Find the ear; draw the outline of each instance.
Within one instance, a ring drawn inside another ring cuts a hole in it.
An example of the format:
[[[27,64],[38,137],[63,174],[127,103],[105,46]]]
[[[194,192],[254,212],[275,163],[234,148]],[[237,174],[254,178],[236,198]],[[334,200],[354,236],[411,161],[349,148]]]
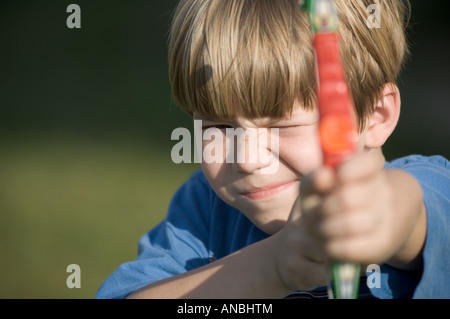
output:
[[[376,102],[375,110],[369,118],[365,133],[365,147],[370,149],[379,148],[385,143],[394,130],[399,120],[401,101],[400,93],[397,86],[392,83],[387,83],[382,90],[381,99]]]

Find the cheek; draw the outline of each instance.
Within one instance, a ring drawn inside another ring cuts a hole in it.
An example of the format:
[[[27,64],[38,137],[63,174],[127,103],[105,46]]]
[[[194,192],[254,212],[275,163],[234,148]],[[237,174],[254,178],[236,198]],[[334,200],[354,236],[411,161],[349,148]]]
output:
[[[226,159],[225,144],[218,143],[216,144],[207,141],[203,141],[203,145],[202,150],[203,159],[201,163],[201,168],[210,185],[216,193],[223,199],[228,197],[226,189],[230,167],[230,165],[226,163]],[[207,158],[210,158],[209,162]]]
[[[303,137],[293,137],[282,139],[280,141],[280,158],[287,163],[286,164],[292,168],[298,173],[302,175],[306,175],[321,166],[322,160],[322,154],[319,141],[317,135],[311,134]]]
[[[205,176],[214,192],[224,201],[230,205],[233,201],[233,197],[228,190],[227,186],[229,185],[228,177],[230,173],[228,169],[226,164],[221,164],[211,163],[213,164],[202,163],[201,168]]]
[[[201,164],[201,168],[205,175],[205,176],[210,183],[213,188],[219,188],[224,180],[225,179],[221,178],[221,173],[222,175],[224,171],[222,168],[223,164],[214,163],[208,164],[203,161]]]

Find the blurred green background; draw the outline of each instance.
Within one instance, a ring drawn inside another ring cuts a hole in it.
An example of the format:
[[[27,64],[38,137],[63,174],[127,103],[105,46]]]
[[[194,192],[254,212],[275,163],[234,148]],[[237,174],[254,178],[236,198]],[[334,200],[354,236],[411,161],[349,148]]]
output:
[[[167,73],[167,37],[170,19],[177,0],[153,1],[92,1],[10,1],[0,2],[0,264],[0,298],[93,298],[100,284],[119,264],[136,258],[137,242],[142,235],[163,218],[173,193],[198,166],[194,164],[173,165],[169,151],[175,143],[169,139],[173,128],[192,126],[189,117],[179,111],[172,101]],[[449,135],[450,65],[449,61],[450,35],[448,26],[449,2],[445,0],[429,2],[413,0],[412,59],[403,73],[400,86],[403,96],[403,112],[398,128],[384,149],[388,159],[412,153],[450,155]],[[66,8],[71,2],[81,6],[81,29],[68,29]],[[73,263],[81,266],[81,289],[68,289],[66,267]]]

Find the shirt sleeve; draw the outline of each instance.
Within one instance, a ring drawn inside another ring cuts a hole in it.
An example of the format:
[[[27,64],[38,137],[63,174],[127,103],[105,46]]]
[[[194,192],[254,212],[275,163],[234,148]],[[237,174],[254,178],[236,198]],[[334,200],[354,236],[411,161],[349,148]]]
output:
[[[138,256],[136,260],[122,264],[106,279],[97,292],[96,298],[105,299],[116,299],[123,298],[142,287],[156,281],[199,267],[208,263],[208,249],[205,244],[208,240],[209,219],[208,208],[211,189],[207,187],[202,179],[198,178],[198,174],[194,174],[176,193],[171,201],[166,219],[159,224],[140,239],[138,246]]]
[[[431,298],[435,299],[450,298],[450,283],[449,279],[450,269],[450,168],[449,161],[440,156],[427,157],[414,155],[390,163],[386,168],[391,169],[402,169],[416,178],[422,189],[427,216],[427,231],[423,254],[423,273],[405,272],[386,265],[381,266],[381,288],[371,290],[374,295],[381,298],[415,298],[420,299]]]

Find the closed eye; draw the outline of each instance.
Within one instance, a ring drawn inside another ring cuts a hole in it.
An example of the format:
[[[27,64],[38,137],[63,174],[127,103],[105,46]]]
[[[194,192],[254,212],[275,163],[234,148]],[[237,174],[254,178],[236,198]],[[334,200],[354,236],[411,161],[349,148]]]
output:
[[[280,136],[298,136],[302,135],[307,134],[312,130],[310,129],[316,130],[316,125],[319,123],[310,123],[312,124],[291,125],[284,125],[274,126],[270,128],[273,129],[278,129]]]
[[[271,128],[286,129],[297,128],[304,127],[313,126],[318,124],[318,122],[314,122],[310,123],[299,124],[285,125],[276,125],[269,127]]]

